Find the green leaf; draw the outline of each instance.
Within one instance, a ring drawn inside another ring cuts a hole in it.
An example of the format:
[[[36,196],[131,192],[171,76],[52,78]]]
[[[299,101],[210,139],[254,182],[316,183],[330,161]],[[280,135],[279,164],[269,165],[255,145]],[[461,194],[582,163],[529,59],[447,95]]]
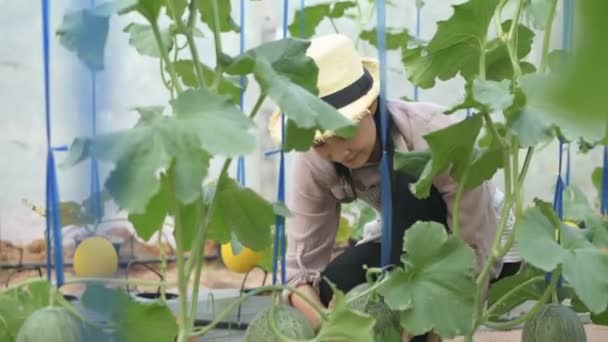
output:
[[[308,150],[314,138],[316,130],[313,128],[304,128],[298,127],[296,123],[295,124],[293,120],[287,119],[285,131],[285,141],[284,150],[289,151],[294,150],[299,151],[303,151]]]
[[[168,14],[169,14],[170,18],[181,18],[185,12],[186,9],[188,5],[188,1],[186,0],[169,0],[166,5]],[[175,12],[172,10],[175,9]]]
[[[584,232],[561,223],[549,204],[536,199],[536,206],[527,210],[517,224],[516,238],[520,255],[529,263],[545,271],[551,271],[561,264],[563,268],[563,277],[573,288],[576,294],[591,311],[595,313],[603,312],[608,306],[608,279],[604,276],[608,271],[608,255],[586,240]],[[559,224],[561,235],[561,244],[556,241],[555,230]]]
[[[534,112],[529,110],[520,110],[514,112],[507,120],[507,125],[512,132],[518,137],[520,146],[525,147],[534,146],[542,142],[547,141],[553,138],[553,125],[552,125]]]
[[[220,32],[227,32],[232,31],[236,33],[240,33],[240,29],[231,16],[231,1],[211,0],[199,0],[198,7],[201,19],[205,23],[206,23],[212,32],[216,32],[216,26],[214,18],[213,1],[217,3],[218,7],[219,21],[219,28]]]
[[[594,211],[587,199],[587,195],[582,192],[576,185],[570,184],[564,189],[563,196],[563,218],[575,221],[586,221],[588,217],[592,216],[594,215]]]
[[[393,159],[393,166],[395,170],[400,170],[417,179],[419,178],[423,171],[426,164],[430,161],[431,157],[431,153],[427,150],[421,151],[408,151],[410,152],[395,151]]]
[[[152,27],[153,26],[134,23],[132,23],[125,27],[124,32],[129,33],[129,43],[136,48],[139,54],[159,58],[161,57],[161,52],[156,41]],[[160,31],[163,44],[166,51],[171,51],[173,47],[173,40],[168,29]]]
[[[64,15],[63,20],[56,32],[61,45],[68,50],[76,54],[83,63],[92,70],[100,71],[104,69],[104,59],[105,49],[109,28],[109,14],[101,13],[92,9],[84,9],[76,11],[69,11]]]
[[[353,228],[347,218],[342,216],[340,219],[340,221],[337,234],[335,239],[337,243],[343,243],[347,241],[350,237],[353,230]]]
[[[333,305],[332,309],[329,313],[329,319],[323,323],[316,337],[315,341],[345,341],[374,342],[372,331],[375,323],[375,319],[369,315],[361,313],[357,311],[348,308],[344,293],[338,290],[332,284],[333,292]]]
[[[448,20],[439,22],[437,31],[427,46],[403,50],[403,60],[411,82],[423,88],[431,88],[435,83],[435,79],[446,80],[454,77],[459,72],[468,80],[478,73],[480,56],[482,47],[481,43],[487,35],[488,27],[499,0],[470,0],[466,3],[454,6],[454,13]]]
[[[503,150],[496,144],[488,148],[484,148],[474,151],[474,158],[472,162],[466,182],[465,189],[472,189],[477,187],[486,181],[492,179],[498,169],[503,168]]]
[[[592,216],[587,218],[587,225],[588,237],[591,242],[597,247],[605,251],[608,246],[608,220],[604,218]]]
[[[150,22],[157,22],[162,7],[165,0],[137,0],[137,10]]]
[[[300,37],[308,39],[312,37],[320,23],[326,18],[337,19],[343,17],[345,13],[349,8],[356,7],[357,3],[353,1],[340,1],[333,3],[326,3],[313,5],[302,8],[298,8],[295,12],[293,20],[288,27],[291,37]],[[301,32],[303,28],[305,32]]]
[[[608,254],[594,247],[592,248],[578,248],[571,251],[569,257],[564,260],[563,269],[563,273],[564,279],[572,285],[577,295],[593,313],[599,314],[605,311],[608,307],[608,279],[606,275],[608,272]]]
[[[602,139],[603,135],[608,134],[608,113],[604,116],[588,112],[585,112],[587,105],[580,104],[580,113],[574,118],[571,114],[566,112],[565,108],[571,104],[566,104],[558,108],[560,101],[556,98],[548,98],[553,96],[551,88],[555,89],[555,82],[566,82],[567,80],[560,79],[555,76],[549,76],[537,74],[523,76],[521,82],[522,88],[528,99],[525,110],[530,112],[539,118],[551,124],[559,127],[566,139],[571,140],[577,140],[579,137],[591,142],[595,142]],[[569,89],[574,92],[578,92],[578,90]],[[578,109],[570,107],[573,111]],[[563,95],[571,98],[571,95]],[[552,103],[550,100],[556,100]]]
[[[526,98],[521,89],[515,88],[515,97],[513,106],[508,109],[504,112],[507,120],[507,126],[511,133],[518,138],[518,142],[521,147],[535,146],[540,143],[549,141],[553,138],[555,129],[553,124],[537,113],[525,107],[526,103]]]
[[[121,289],[113,289],[107,288],[102,285],[93,283],[88,285],[81,299],[81,302],[84,308],[95,312],[103,317],[115,327],[115,335],[113,340],[118,342],[137,341],[173,341],[177,335],[178,331],[175,317],[167,306],[159,301],[151,304],[138,302],[133,299],[129,296]]]
[[[308,6],[303,9],[300,8],[296,10],[292,23],[288,27],[291,36],[294,37],[311,38],[314,34],[319,24],[327,17],[329,17],[330,11],[330,4],[315,4],[317,5]],[[302,13],[304,10],[304,24],[302,24]],[[302,32],[302,27],[304,28],[304,32]]]
[[[379,289],[390,309],[401,310],[401,322],[404,329],[413,335],[419,335],[432,330],[445,339],[464,334],[471,329],[475,287],[473,274],[474,262],[474,252],[457,236],[448,236],[443,225],[433,222],[418,222],[406,231],[404,239],[404,252],[402,259],[405,265],[404,269],[398,269],[390,273],[385,284]]]
[[[475,115],[442,129],[428,134],[424,136],[429,145],[431,154],[431,159],[424,169],[419,179],[414,185],[414,194],[420,198],[428,197],[431,186],[435,177],[451,167],[451,174],[457,182],[461,180],[466,165],[470,163],[472,159],[473,147],[482,124],[482,115]]]
[[[501,111],[509,107],[513,104],[514,98],[510,90],[510,83],[507,79],[500,82],[477,79],[473,81],[472,91],[474,99],[485,106],[490,112],[497,111]]]
[[[312,143],[312,130],[327,130],[335,133],[340,136],[349,137],[353,135],[356,129],[351,120],[342,115],[331,106],[317,97],[318,90],[316,86],[318,74],[318,69],[313,60],[305,54],[310,43],[306,41],[291,39],[290,38],[264,44],[257,48],[250,50],[235,60],[226,72],[234,74],[246,74],[252,71],[263,92],[274,100],[289,119],[300,129],[306,129],[305,137],[310,137],[307,146]],[[298,130],[296,135],[302,139],[302,131]]]
[[[537,206],[527,209],[522,216],[516,223],[516,241],[519,252],[523,259],[546,272],[553,271],[562,261],[567,255],[566,251],[557,243],[555,233],[557,225],[554,221],[556,217],[547,217],[545,212],[552,211],[549,204],[538,201]]]
[[[592,313],[590,319],[591,317],[592,322],[598,325],[601,325],[608,326],[608,310],[607,310],[602,313],[598,314],[596,314]]]
[[[260,251],[266,248],[270,241],[270,227],[275,223],[275,216],[272,205],[265,200],[259,195],[249,188],[243,187],[230,178],[224,178],[221,182],[216,190],[216,206],[211,221],[211,225],[215,230],[219,230],[222,234],[214,233],[217,235],[224,236],[233,232],[244,246],[256,251]]]
[[[199,86],[195,75],[194,64],[192,60],[178,60],[174,65],[176,72],[186,86],[194,88],[198,88]],[[230,96],[231,100],[234,104],[240,104],[241,85],[237,82],[233,82],[229,77],[223,76],[219,86],[218,91],[220,94]],[[199,63],[203,74],[203,78],[207,84],[210,84],[213,80],[215,76],[215,71],[206,65]]]
[[[33,313],[50,305],[50,295],[53,290],[55,299],[55,305],[63,307],[80,318],[79,314],[76,309],[72,306],[54,286],[44,279],[39,279],[26,284],[21,284],[17,287],[5,291],[0,294],[0,333],[0,337],[5,338],[1,341],[15,341],[16,338],[23,324]]]
[[[600,194],[602,193],[602,185],[603,169],[602,167],[598,167],[593,170],[591,178],[592,178],[592,183],[596,189],[599,195]]]
[[[486,49],[486,76],[488,80],[500,81],[506,79],[513,79],[513,68],[506,44],[500,38],[496,38],[488,42]],[[525,57],[530,53],[534,39],[534,32],[524,25],[519,23],[517,30],[517,39],[516,44],[517,56],[520,60],[520,66],[523,74],[535,72],[536,68],[531,64],[522,60]],[[507,20],[501,24],[503,31],[508,32],[512,24],[512,20]]]
[[[386,44],[385,48],[388,50],[392,50],[406,48],[408,47],[409,42],[416,39],[415,37],[412,37],[407,29],[398,30],[389,28],[386,33]],[[364,30],[360,32],[359,38],[363,40],[368,42],[371,46],[377,47],[377,30],[378,29],[374,28],[370,30]]]
[[[233,255],[237,255],[240,254],[244,247],[240,241],[239,241],[237,236],[233,233],[231,233],[231,238],[230,243]]]
[[[200,228],[201,220],[201,211],[203,204],[203,200],[201,196],[195,201],[187,205],[179,204],[179,208],[181,216],[181,225],[183,245],[185,251],[190,251],[193,243],[195,239],[196,233]],[[174,233],[175,236],[175,230]]]
[[[602,313],[597,314],[591,313],[590,317],[592,322],[599,325],[608,325],[608,309]],[[585,305],[578,297],[574,296],[572,299],[572,307],[575,312],[584,313],[589,313],[590,311]]]
[[[200,197],[200,186],[207,172],[210,157],[208,153],[232,155],[251,151],[254,146],[252,137],[247,131],[252,122],[224,98],[204,89],[185,91],[172,103],[175,115],[170,117],[158,115],[155,119],[131,129],[90,138],[80,138],[76,139],[65,162],[67,166],[75,165],[91,155],[98,159],[116,163],[106,182],[106,186],[121,208],[127,209],[131,214],[140,214],[144,212],[148,201],[160,190],[159,179],[157,175],[160,170],[167,170],[174,161],[175,181],[175,194],[182,203],[188,204]]]
[[[495,308],[493,315],[490,319],[495,321],[500,316],[509,313],[509,311],[523,303],[530,300],[538,300],[541,296],[545,289],[546,285],[544,277],[540,281],[534,282],[524,287],[514,294],[510,296]],[[504,278],[498,281],[491,286],[488,293],[488,305],[491,307],[500,299],[516,287],[521,284],[533,278],[544,275],[546,273],[532,267],[528,267],[517,274]]]
[[[45,280],[41,279],[32,283],[9,290],[0,294],[0,327],[5,326],[2,330],[5,336],[9,336],[8,341],[14,341],[21,327],[26,319],[34,312],[49,305],[50,284]],[[56,296],[62,296],[58,292]]]
[[[608,10],[608,2],[598,0],[584,1],[577,8],[577,16],[586,19],[581,21],[577,27],[576,43],[571,60],[567,62],[565,67],[555,71],[552,75],[535,75],[522,80],[522,84],[529,100],[527,105],[536,109],[557,125],[569,140],[577,140],[580,136],[591,142],[596,142],[608,138],[608,109],[605,104],[605,89],[608,89],[608,69],[604,66],[608,57],[608,46],[596,43],[602,40],[608,29],[608,22],[604,15]]]
[[[128,219],[132,224],[137,233],[137,236],[144,240],[148,240],[157,232],[161,230],[169,211],[171,196],[166,182],[161,182],[160,189],[150,200],[146,206],[145,211],[140,214],[129,213]]]
[[[344,16],[346,12],[349,8],[353,8],[357,6],[357,2],[355,1],[338,1],[333,3],[332,8],[330,15],[333,18],[339,18]]]
[[[193,131],[197,132],[203,148],[214,154],[223,154],[231,156],[252,152],[255,146],[253,136],[245,130],[252,128],[252,122],[236,107],[225,98],[205,89],[189,90],[180,95],[172,104],[174,111],[178,117],[184,121],[190,121],[190,124],[195,126]]]

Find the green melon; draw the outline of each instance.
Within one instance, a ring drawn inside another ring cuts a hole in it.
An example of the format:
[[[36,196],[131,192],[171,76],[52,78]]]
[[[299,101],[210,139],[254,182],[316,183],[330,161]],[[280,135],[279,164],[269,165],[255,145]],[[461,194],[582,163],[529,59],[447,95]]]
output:
[[[374,337],[375,341],[391,342],[392,341],[401,341],[402,329],[400,325],[400,317],[399,313],[390,309],[380,296],[374,293],[370,293],[358,298],[354,301],[348,304],[350,309],[368,314],[375,318],[374,333]],[[367,282],[357,286],[348,292],[346,296],[347,300],[357,295],[366,290],[371,286]]]
[[[276,327],[284,336],[295,339],[310,339],[315,337],[315,333],[304,315],[291,306],[281,304],[274,307],[274,316]],[[269,307],[257,314],[249,324],[245,334],[245,342],[278,342],[282,341],[273,331],[270,324],[270,315],[272,307]]]
[[[78,318],[62,307],[45,307],[34,312],[27,318],[20,329],[15,342],[38,342],[42,341],[49,342],[80,342],[84,341],[82,327],[81,323]]]
[[[586,342],[586,336],[583,324],[575,312],[568,307],[558,304],[548,304],[543,307],[540,312],[525,323],[522,333],[522,342]]]

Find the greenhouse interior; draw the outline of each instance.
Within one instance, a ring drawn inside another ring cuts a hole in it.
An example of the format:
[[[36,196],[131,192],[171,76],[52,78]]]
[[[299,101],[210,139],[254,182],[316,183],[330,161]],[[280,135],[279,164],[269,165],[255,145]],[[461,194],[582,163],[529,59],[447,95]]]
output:
[[[0,209],[0,342],[344,341],[371,342],[608,342],[608,47],[608,2],[601,0],[75,0],[0,1],[0,102],[7,110],[0,118],[0,150],[2,158]]]

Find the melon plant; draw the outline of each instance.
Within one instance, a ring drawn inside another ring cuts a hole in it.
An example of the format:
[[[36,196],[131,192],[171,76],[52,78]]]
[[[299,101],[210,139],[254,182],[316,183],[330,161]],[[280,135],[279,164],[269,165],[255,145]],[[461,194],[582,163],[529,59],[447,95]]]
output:
[[[284,336],[289,338],[301,340],[310,339],[315,337],[314,331],[305,316],[291,306],[283,305],[276,305],[267,308],[256,315],[249,324],[244,337],[246,342],[256,342],[260,341],[271,342],[280,342],[284,340],[274,332],[271,326],[271,319],[274,318],[275,326],[278,331]]]
[[[51,342],[82,342],[84,337],[82,325],[78,318],[76,317],[65,308],[56,306],[49,306],[38,310],[31,314],[25,321],[20,329],[15,342],[38,342],[42,341]]]
[[[375,322],[373,332],[375,341],[401,341],[402,329],[400,325],[400,316],[398,311],[391,310],[378,293],[372,291],[361,296],[363,292],[370,289],[370,283],[362,283],[349,291],[346,295],[349,308],[353,310],[367,314],[375,318]],[[351,301],[348,299],[354,299]]]
[[[417,197],[427,197],[435,177],[447,171],[460,185],[454,199],[452,236],[448,237],[440,224],[421,223],[407,231],[405,266],[391,271],[380,291],[390,309],[400,311],[400,325],[416,335],[432,330],[444,337],[463,336],[470,342],[480,324],[506,329],[524,322],[529,316],[511,322],[491,322],[493,308],[483,306],[484,291],[493,263],[507,253],[516,238],[524,259],[544,272],[553,272],[552,281],[538,297],[537,309],[552,296],[561,273],[591,312],[600,313],[608,308],[607,279],[585,282],[580,274],[605,274],[607,256],[569,232],[559,243],[555,237],[560,223],[548,203],[540,203],[527,211],[523,202],[526,176],[537,147],[558,136],[573,141],[581,137],[596,143],[606,135],[605,100],[595,92],[605,92],[607,47],[599,43],[587,45],[579,59],[583,72],[563,66],[560,52],[551,55],[549,43],[558,0],[546,0],[547,5],[530,9],[527,0],[469,0],[454,6],[451,16],[437,24],[437,32],[426,42],[413,39],[403,27],[387,35],[387,48],[400,51],[410,83],[424,89],[458,76],[465,80],[465,98],[451,110],[470,109],[470,118],[424,137],[429,146],[428,151],[395,152],[394,168],[419,171],[410,189]],[[127,212],[139,237],[146,240],[155,234],[169,217],[173,219],[176,244],[177,287],[179,291],[179,323],[178,342],[205,334],[228,313],[220,313],[211,325],[194,329],[197,302],[186,299],[198,297],[203,264],[204,240],[211,239],[226,244],[235,236],[244,246],[259,251],[270,245],[270,229],[277,216],[287,216],[257,193],[228,177],[232,159],[255,151],[254,118],[267,97],[275,101],[288,119],[285,151],[309,149],[315,130],[330,130],[345,138],[354,133],[356,128],[329,105],[317,98],[318,68],[306,54],[309,41],[289,38],[263,44],[231,57],[222,47],[224,34],[242,30],[232,19],[231,1],[209,0],[114,0],[98,6],[67,13],[57,33],[62,44],[95,70],[103,69],[110,18],[128,13],[137,21],[125,28],[130,44],[141,54],[156,60],[171,101],[135,108],[141,119],[131,129],[74,140],[64,166],[74,166],[92,157],[113,166],[104,186],[119,208]],[[506,195],[497,235],[504,233],[509,209],[513,208],[518,222],[506,243],[496,239],[486,260],[480,260],[480,273],[473,275],[474,252],[460,240],[459,207],[463,192],[493,177],[502,168]],[[341,337],[348,333],[362,340],[374,327],[374,317],[396,322],[375,297],[364,300],[363,314],[351,312],[343,304],[332,308],[318,335]],[[369,0],[334,2],[306,10],[296,17],[307,22],[291,24],[292,31],[303,26],[313,33],[321,19],[355,16],[362,6],[373,6]],[[608,22],[602,17],[607,5],[601,0],[581,2],[581,36],[588,34],[600,42]],[[123,313],[133,322],[146,321],[148,334],[157,334],[167,319],[158,305]],[[311,337],[311,332],[292,308],[276,307],[279,329],[296,327],[296,334]],[[261,90],[248,114],[238,102],[241,89],[247,88],[247,82],[233,82],[240,77],[258,82]],[[538,67],[528,59],[536,33],[523,23],[531,16],[544,34]],[[214,193],[204,194],[200,186],[209,181],[209,166],[215,158],[224,160]],[[268,334],[269,315],[261,314],[248,333]],[[359,32],[360,40],[375,45],[378,40],[374,29]],[[205,56],[199,50],[201,39],[213,40],[214,51]],[[504,296],[511,297],[526,286],[513,285]],[[586,101],[572,101],[575,93],[588,96]],[[273,286],[258,291],[279,290],[285,286]],[[575,70],[561,75],[551,75],[554,71]],[[101,301],[93,303],[100,308],[108,303]],[[582,119],[566,118],[575,113]],[[165,289],[167,282],[154,283]]]
[[[587,342],[584,326],[577,314],[567,306],[560,304],[547,304],[534,316],[525,323],[522,333],[522,342]]]

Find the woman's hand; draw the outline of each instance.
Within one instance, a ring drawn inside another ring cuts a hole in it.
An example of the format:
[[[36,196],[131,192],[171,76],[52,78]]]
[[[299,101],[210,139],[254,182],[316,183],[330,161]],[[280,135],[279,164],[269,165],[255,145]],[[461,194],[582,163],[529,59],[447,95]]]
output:
[[[292,293],[290,296],[290,300],[293,306],[299,311],[307,318],[311,325],[314,331],[317,331],[321,323],[321,319],[317,310],[306,302],[306,301],[296,294]],[[321,307],[324,307],[320,300],[319,296],[310,284],[304,284],[297,287],[297,289]]]

